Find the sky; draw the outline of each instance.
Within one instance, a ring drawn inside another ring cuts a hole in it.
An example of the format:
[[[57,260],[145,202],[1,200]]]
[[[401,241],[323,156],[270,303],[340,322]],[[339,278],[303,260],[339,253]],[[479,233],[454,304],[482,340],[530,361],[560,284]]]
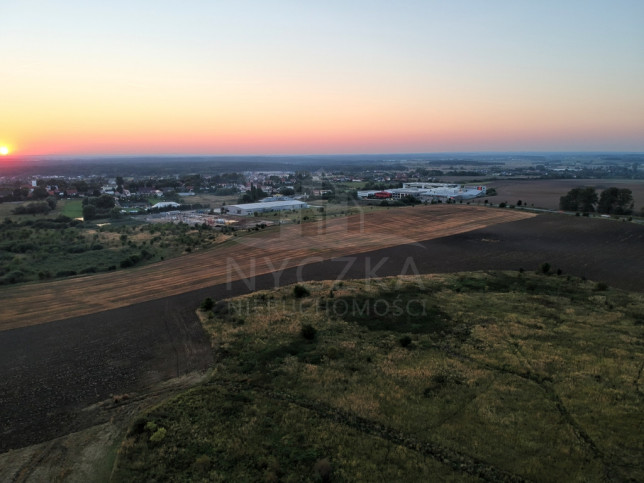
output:
[[[506,0],[395,1],[217,0],[0,0],[0,145],[16,155],[156,155],[307,154],[514,151],[644,151],[644,0]]]

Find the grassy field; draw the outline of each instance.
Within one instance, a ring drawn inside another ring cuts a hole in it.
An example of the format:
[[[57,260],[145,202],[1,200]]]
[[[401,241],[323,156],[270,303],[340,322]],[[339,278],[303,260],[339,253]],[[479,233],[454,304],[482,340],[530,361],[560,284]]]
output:
[[[122,444],[112,478],[116,481],[182,480],[211,481],[252,480],[281,481],[428,481],[432,480],[557,481],[641,481],[644,477],[644,390],[643,369],[644,301],[641,296],[571,277],[515,271],[312,283],[215,302],[211,309],[198,311],[211,337],[216,361],[209,381],[145,413],[132,426]]]
[[[83,217],[82,200],[64,200],[59,202],[57,208],[63,216],[66,216],[73,219],[79,219]]]

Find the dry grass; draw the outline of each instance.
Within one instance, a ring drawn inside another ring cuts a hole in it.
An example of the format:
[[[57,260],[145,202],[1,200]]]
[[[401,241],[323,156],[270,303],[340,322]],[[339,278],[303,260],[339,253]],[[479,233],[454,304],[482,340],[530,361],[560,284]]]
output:
[[[644,476],[644,452],[640,429],[644,423],[642,376],[644,353],[641,344],[644,303],[642,296],[609,289],[599,299],[593,283],[574,279],[525,273],[493,272],[371,281],[318,282],[306,284],[311,296],[295,299],[292,286],[219,302],[211,313],[201,313],[204,325],[211,334],[218,359],[209,384],[147,414],[145,418],[168,428],[171,440],[158,447],[146,443],[147,434],[122,448],[118,475],[125,477],[135,464],[146,478],[195,478],[194,467],[181,467],[183,460],[196,460],[190,441],[200,441],[199,452],[211,458],[207,476],[214,479],[260,478],[266,467],[262,462],[269,454],[276,456],[275,469],[281,479],[314,480],[311,471],[317,460],[328,458],[338,479],[357,480],[381,473],[389,478],[426,482],[428,475],[459,479],[477,476],[498,481],[510,478],[543,481],[641,480]],[[328,308],[343,297],[384,302],[422,300],[426,314],[413,316],[417,325],[409,325],[405,314],[387,313],[382,325],[373,324],[378,314],[339,314]],[[317,328],[315,340],[302,338],[303,323]],[[434,314],[443,314],[448,323],[437,328],[432,326]],[[401,345],[403,334],[411,338],[411,345]]]

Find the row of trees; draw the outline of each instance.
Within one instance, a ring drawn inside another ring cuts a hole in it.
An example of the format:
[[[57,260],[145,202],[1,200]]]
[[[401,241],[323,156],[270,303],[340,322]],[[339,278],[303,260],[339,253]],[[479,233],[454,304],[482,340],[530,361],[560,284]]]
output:
[[[622,215],[631,214],[634,207],[634,203],[631,190],[626,188],[622,189],[615,187],[606,188],[599,196],[594,187],[580,187],[572,189],[564,196],[560,197],[560,209],[568,211],[589,212],[598,212],[600,213]]]

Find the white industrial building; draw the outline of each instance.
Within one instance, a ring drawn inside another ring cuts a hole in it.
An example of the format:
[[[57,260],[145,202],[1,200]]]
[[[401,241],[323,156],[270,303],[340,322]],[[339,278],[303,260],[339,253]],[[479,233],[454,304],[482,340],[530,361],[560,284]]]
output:
[[[159,202],[148,209],[150,210],[159,209],[172,208],[176,208],[180,207],[180,204],[175,202]]]
[[[225,206],[226,212],[232,215],[240,215],[244,216],[253,215],[256,213],[261,213],[277,211],[297,211],[309,207],[306,203],[296,200],[282,200],[278,201],[274,201],[251,203]]]
[[[390,193],[392,199],[400,199],[406,196],[412,196],[424,201],[447,199],[458,200],[465,200],[485,196],[486,194],[486,186],[469,186],[456,184],[424,182],[413,182],[409,183],[404,183],[402,188],[383,190],[387,193]],[[359,191],[357,195],[361,198],[369,198],[375,195],[376,191]]]

